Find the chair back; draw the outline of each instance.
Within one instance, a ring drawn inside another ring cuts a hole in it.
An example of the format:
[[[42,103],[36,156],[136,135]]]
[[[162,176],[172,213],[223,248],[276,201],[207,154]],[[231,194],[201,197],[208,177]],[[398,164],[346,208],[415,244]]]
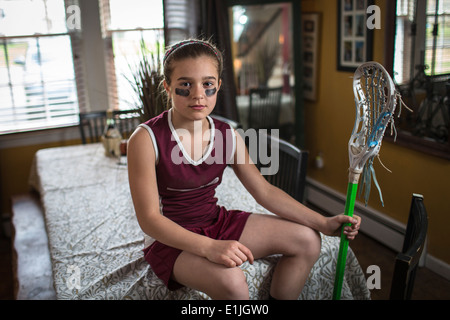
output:
[[[410,300],[412,295],[417,267],[424,247],[427,233],[428,221],[428,215],[423,200],[423,196],[418,194],[413,194],[407,226],[406,232],[403,245],[402,252],[396,256],[393,276],[390,295],[390,300]]]
[[[93,143],[100,142],[100,138],[103,132],[106,125],[106,111],[96,111],[94,112],[87,112],[79,113],[79,125],[82,144]]]
[[[122,139],[128,139],[140,123],[141,123],[140,110],[116,110],[112,112],[115,119],[116,125],[119,131],[122,135]]]
[[[105,128],[107,115],[106,111],[94,111],[92,112],[84,112],[79,114],[79,124],[81,139],[83,144],[90,143],[100,142]],[[116,125],[123,138],[127,140],[141,122],[139,110],[114,110],[113,113]]]
[[[249,128],[260,129],[271,129],[278,128],[279,124],[279,119],[281,107],[282,87],[278,87],[276,88],[258,88],[250,89],[249,94],[248,125]]]
[[[225,117],[220,115],[214,114],[209,115],[213,118],[229,124],[232,127],[230,128],[237,129],[242,128],[242,125],[238,122]]]
[[[304,202],[304,197],[306,181],[306,172],[307,168],[308,152],[301,150],[292,144],[284,140],[272,135],[266,134],[259,132],[259,139],[265,139],[267,142],[266,152],[271,154],[267,156],[273,160],[277,158],[272,155],[273,152],[278,152],[278,166],[274,166],[277,168],[276,173],[264,175],[267,181],[283,190],[299,202]],[[273,163],[264,163],[268,161],[262,161],[260,151],[258,151],[258,159],[256,165],[261,171],[263,167],[273,166]]]

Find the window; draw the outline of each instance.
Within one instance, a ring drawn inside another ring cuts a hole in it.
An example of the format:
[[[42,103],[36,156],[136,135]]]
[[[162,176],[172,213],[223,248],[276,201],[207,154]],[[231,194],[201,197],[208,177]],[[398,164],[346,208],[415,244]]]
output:
[[[394,79],[405,103],[412,109],[412,113],[404,111],[396,122],[398,130],[398,142],[407,146],[434,155],[450,159],[450,142],[449,137],[450,121],[450,0],[397,0],[396,4],[395,29],[391,34],[395,34],[393,56],[393,71]]]
[[[70,125],[78,122],[78,101],[72,50],[72,35],[67,31],[66,18],[65,0],[18,0],[14,1],[0,0],[0,130],[0,134]]]
[[[396,28],[395,44],[394,69],[394,78],[397,84],[405,83],[411,76],[411,70],[410,65],[413,42],[413,34],[417,28],[414,24],[414,1],[406,0],[399,0],[397,3]]]
[[[430,66],[425,71],[426,75],[433,76],[435,75],[450,74],[450,0],[428,0],[427,4],[426,15],[425,49],[425,65]]]
[[[428,76],[436,76],[450,74],[450,0],[429,0],[425,1],[409,0],[397,0],[395,51],[394,64],[395,79],[398,84],[402,84],[408,82],[417,72],[417,70],[421,71]]]
[[[158,55],[158,49],[161,60],[164,49],[164,24],[163,5],[162,0],[100,0],[100,9],[102,17],[102,28],[106,46],[105,52],[108,78],[108,87],[110,91],[109,98],[109,102],[110,108],[117,109],[131,109],[137,107],[136,94],[133,90],[128,80],[132,78],[132,73],[141,57],[142,53],[141,44],[145,44],[145,54],[151,54]]]

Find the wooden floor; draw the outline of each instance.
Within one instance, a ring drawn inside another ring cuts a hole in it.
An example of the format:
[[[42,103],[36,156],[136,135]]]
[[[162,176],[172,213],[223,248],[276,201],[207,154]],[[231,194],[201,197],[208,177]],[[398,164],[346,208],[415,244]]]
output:
[[[391,280],[393,272],[396,253],[373,239],[361,233],[360,233],[354,241],[350,242],[350,246],[354,252],[364,272],[365,272],[370,265],[376,265],[380,267],[381,275],[381,288],[371,290],[371,298],[374,300],[385,300],[389,299]],[[449,281],[424,267],[418,268],[414,288],[412,295],[412,300],[450,300],[450,281]],[[371,273],[366,273],[366,278],[370,277]]]

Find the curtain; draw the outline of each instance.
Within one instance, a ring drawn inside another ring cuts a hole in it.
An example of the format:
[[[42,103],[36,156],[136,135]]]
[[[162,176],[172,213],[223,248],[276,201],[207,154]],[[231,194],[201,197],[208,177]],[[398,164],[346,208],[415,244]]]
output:
[[[219,92],[218,100],[215,111],[218,114],[225,117],[239,122],[239,118],[236,103],[236,89],[234,81],[234,74],[233,63],[231,53],[231,41],[229,25],[228,8],[226,5],[226,1],[220,0],[201,0],[202,4],[202,32],[207,38],[211,37],[212,39],[221,50],[224,55],[224,62],[223,81],[221,90]]]

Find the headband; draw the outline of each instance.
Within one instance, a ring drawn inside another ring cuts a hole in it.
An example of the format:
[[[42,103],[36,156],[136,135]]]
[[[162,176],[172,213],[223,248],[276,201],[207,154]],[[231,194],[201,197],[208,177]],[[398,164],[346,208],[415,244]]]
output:
[[[169,56],[174,52],[179,49],[188,45],[195,44],[199,44],[204,46],[208,48],[214,53],[218,60],[219,58],[218,54],[216,50],[213,46],[206,42],[197,40],[185,40],[187,41],[182,41],[173,45],[169,50],[167,50],[164,56],[163,61],[164,65],[166,61]]]

